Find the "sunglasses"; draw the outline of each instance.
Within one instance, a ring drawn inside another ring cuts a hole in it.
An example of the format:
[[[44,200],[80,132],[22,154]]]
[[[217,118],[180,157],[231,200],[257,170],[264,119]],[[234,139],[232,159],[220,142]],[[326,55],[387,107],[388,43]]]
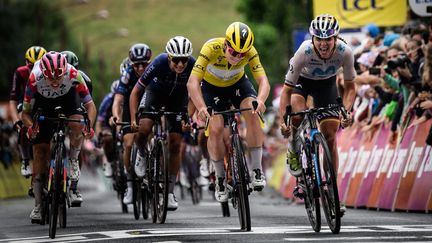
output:
[[[53,72],[51,72],[47,69],[44,69],[43,72],[44,76],[50,79],[52,79],[57,80],[62,78],[65,72],[66,71],[62,68],[57,68],[59,69],[54,69]]]
[[[328,38],[334,35],[335,34],[335,30],[333,29],[323,30],[313,29],[314,36],[321,38]]]
[[[144,62],[138,62],[140,63],[135,63],[134,62],[133,67],[138,68],[141,66],[146,67],[148,63]]]
[[[170,57],[171,61],[175,63],[175,64],[179,64],[179,62],[183,62],[181,63],[185,64],[189,61],[189,57]]]
[[[231,47],[228,45],[227,46],[227,50],[230,55],[237,58],[244,58],[246,54],[247,53],[241,53],[236,51]]]

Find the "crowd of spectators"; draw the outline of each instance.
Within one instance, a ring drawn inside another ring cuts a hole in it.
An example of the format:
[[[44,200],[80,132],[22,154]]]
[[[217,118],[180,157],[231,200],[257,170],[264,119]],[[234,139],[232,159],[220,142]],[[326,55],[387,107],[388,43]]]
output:
[[[355,120],[354,125],[371,138],[381,123],[391,126],[391,134],[388,141],[392,144],[397,144],[407,128],[424,122],[432,117],[432,25],[418,20],[407,21],[399,32],[392,31],[383,33],[374,25],[368,25],[364,28],[368,33],[367,38],[354,48],[356,70],[358,74],[356,81],[357,91],[357,98],[353,111]],[[432,135],[428,135],[427,143],[432,146]],[[431,127],[428,134],[432,133]]]

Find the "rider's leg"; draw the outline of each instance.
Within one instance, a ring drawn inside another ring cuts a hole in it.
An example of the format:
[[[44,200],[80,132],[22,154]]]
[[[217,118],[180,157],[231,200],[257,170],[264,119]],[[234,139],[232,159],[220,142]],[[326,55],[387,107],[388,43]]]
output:
[[[132,203],[132,185],[133,187],[132,180],[132,172],[130,166],[130,156],[134,139],[134,133],[127,133],[123,135],[123,148],[124,150],[123,155],[124,169],[127,181],[127,190],[124,196],[123,203],[128,204]]]
[[[207,147],[209,154],[210,159],[215,169],[215,175],[216,179],[215,186],[215,196],[218,201],[223,202],[228,201],[228,193],[226,189],[226,183],[224,163],[225,148],[224,137],[224,133],[220,132],[223,131],[224,127],[223,117],[220,115],[216,115],[211,118],[209,126],[209,135],[207,143]]]
[[[182,139],[182,135],[179,133],[170,133],[169,136],[169,152],[170,156],[169,167],[169,176],[170,182],[169,189],[169,193],[173,193],[176,180],[179,170],[181,161],[180,160],[180,148]]]
[[[33,184],[33,188],[35,199],[35,205],[29,217],[33,220],[41,220],[41,216],[40,212],[42,200],[43,185],[44,181],[43,182],[44,176],[42,175],[46,175],[48,170],[47,165],[49,159],[50,151],[50,145],[45,143],[37,144],[33,145],[34,160],[33,163],[33,173],[34,177]]]
[[[136,159],[134,168],[137,175],[137,176],[142,177],[145,175],[146,167],[146,159],[147,155],[146,146],[149,134],[150,134],[153,126],[153,120],[152,120],[148,118],[144,118],[139,120],[139,127],[138,132],[135,137],[135,142],[138,148],[138,151]]]
[[[301,166],[299,158],[299,148],[297,148],[294,140],[294,136],[297,131],[297,128],[300,124],[303,118],[299,116],[292,116],[291,119],[291,126],[292,130],[290,135],[288,138],[288,149],[287,153],[288,153],[287,157],[288,159],[287,164],[288,162],[288,168],[290,173],[295,176],[299,176],[301,173]],[[291,99],[292,112],[297,112],[305,110],[307,108],[306,103],[305,96],[297,94],[292,94]]]
[[[80,175],[79,156],[84,139],[82,131],[84,127],[84,125],[77,123],[69,123],[68,125],[70,129],[69,132],[70,144],[69,159],[70,163],[69,165],[70,171],[69,169],[70,184],[69,197],[72,204],[80,204],[82,201],[82,197],[78,189],[78,183]],[[76,114],[70,116],[71,119],[82,119],[82,115]]]
[[[320,130],[321,132],[324,136],[328,145],[333,160],[333,164],[335,175],[339,174],[338,173],[338,157],[337,144],[336,133],[339,128],[340,123],[339,119],[335,118],[330,118],[320,121]]]

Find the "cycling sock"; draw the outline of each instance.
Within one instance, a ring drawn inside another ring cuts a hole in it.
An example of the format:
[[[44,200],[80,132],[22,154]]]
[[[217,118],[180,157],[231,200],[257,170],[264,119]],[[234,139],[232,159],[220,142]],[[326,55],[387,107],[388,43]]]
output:
[[[251,147],[249,148],[250,154],[250,161],[252,170],[259,169],[262,171],[262,154],[263,152],[262,147]]]
[[[40,175],[38,175],[34,178],[33,183],[33,191],[35,199],[35,206],[38,205],[40,205],[42,202],[42,180]]]
[[[218,160],[216,161],[212,159],[210,159],[213,164],[215,170],[215,174],[216,178],[222,177],[225,178],[225,173],[224,162],[223,158],[222,160]]]
[[[174,189],[177,177],[176,175],[169,175],[169,193],[173,193],[174,191]]]
[[[293,135],[290,135],[288,138],[288,151],[292,153],[296,152],[295,148],[294,143]]]

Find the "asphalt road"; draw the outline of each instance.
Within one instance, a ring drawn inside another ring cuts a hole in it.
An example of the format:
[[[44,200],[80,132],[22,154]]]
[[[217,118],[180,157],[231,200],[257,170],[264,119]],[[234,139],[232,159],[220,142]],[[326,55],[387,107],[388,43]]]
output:
[[[362,209],[349,209],[342,219],[342,226],[340,234],[332,234],[328,228],[324,219],[322,223],[323,227],[320,233],[315,233],[309,224],[303,205],[290,202],[282,198],[268,187],[261,193],[254,192],[250,197],[252,222],[252,232],[239,231],[239,223],[236,211],[231,207],[231,217],[222,217],[221,207],[205,190],[203,199],[199,205],[193,205],[190,197],[186,196],[182,201],[178,187],[176,191],[180,205],[179,210],[168,212],[166,224],[153,224],[150,220],[134,219],[131,205],[128,214],[123,214],[114,192],[109,189],[109,181],[101,178],[100,172],[95,174],[83,173],[81,184],[84,200],[82,208],[68,208],[68,226],[64,229],[57,229],[56,239],[52,240],[48,238],[48,226],[34,225],[30,223],[29,215],[34,202],[32,198],[13,199],[0,201],[0,242],[87,242],[92,241],[115,242],[268,242],[417,242],[432,242],[432,214],[381,211]]]

